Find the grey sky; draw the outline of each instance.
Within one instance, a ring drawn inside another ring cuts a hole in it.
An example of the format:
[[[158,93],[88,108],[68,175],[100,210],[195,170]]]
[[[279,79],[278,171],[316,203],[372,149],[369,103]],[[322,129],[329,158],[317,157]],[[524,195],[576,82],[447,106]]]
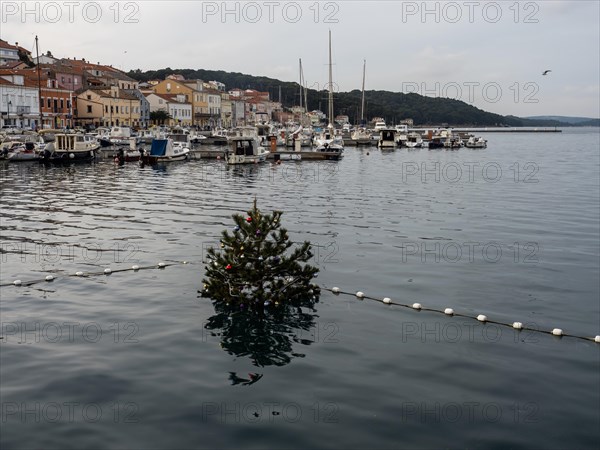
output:
[[[298,80],[298,58],[302,58],[305,77],[310,87],[323,87],[327,82],[327,31],[331,28],[333,39],[334,81],[343,92],[361,87],[363,58],[367,60],[367,88],[458,98],[485,110],[501,114],[600,116],[599,62],[600,12],[598,1],[477,1],[437,2],[363,1],[310,2],[273,1],[237,2],[149,1],[123,2],[89,2],[85,1],[27,2],[3,0],[0,37],[34,51],[34,35],[40,36],[40,52],[52,51],[55,56],[84,58],[124,69],[193,68],[233,71],[294,81]],[[540,75],[546,68],[553,71],[547,76]],[[224,6],[230,11],[223,16]]]

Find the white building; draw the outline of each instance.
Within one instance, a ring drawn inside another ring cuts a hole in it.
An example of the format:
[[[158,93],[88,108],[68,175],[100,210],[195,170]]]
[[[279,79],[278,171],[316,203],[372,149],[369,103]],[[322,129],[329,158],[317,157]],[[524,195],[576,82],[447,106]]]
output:
[[[39,99],[37,87],[26,85],[23,75],[0,75],[0,108],[1,126],[6,126],[28,129],[37,128],[39,120]]]
[[[20,60],[18,53],[18,47],[10,44],[7,42],[0,39],[0,66],[10,63],[15,62]]]
[[[145,96],[150,106],[150,112],[159,111],[164,111],[169,114],[170,118],[167,124],[172,126],[176,125],[189,126],[192,124],[192,107],[191,103],[185,101],[185,94],[164,94],[150,93]]]

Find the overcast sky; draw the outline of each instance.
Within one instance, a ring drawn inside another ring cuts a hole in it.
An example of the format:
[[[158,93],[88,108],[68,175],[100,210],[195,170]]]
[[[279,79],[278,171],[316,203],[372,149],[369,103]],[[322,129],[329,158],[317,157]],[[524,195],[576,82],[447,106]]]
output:
[[[600,12],[598,1],[466,1],[462,2],[340,1],[330,2],[302,1],[212,2],[178,1],[93,2],[81,1],[30,2],[2,0],[1,6],[0,38],[34,51],[34,36],[38,34],[41,54],[49,50],[56,56],[84,58],[124,69],[195,68],[230,71],[294,81],[298,80],[298,59],[302,58],[305,78],[310,88],[327,85],[327,36],[330,28],[333,41],[334,81],[342,92],[361,88],[363,59],[367,60],[366,88],[457,98],[491,112],[521,116],[542,115],[600,116],[599,62]],[[545,69],[552,70],[547,76],[541,76]]]

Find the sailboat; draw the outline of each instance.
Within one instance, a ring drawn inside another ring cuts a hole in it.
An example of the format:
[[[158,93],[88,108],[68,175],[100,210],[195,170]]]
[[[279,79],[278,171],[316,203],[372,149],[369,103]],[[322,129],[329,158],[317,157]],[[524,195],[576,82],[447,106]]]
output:
[[[331,41],[331,31],[329,31],[329,85],[328,118],[329,122],[327,127],[316,140],[316,152],[325,152],[337,154],[341,157],[344,149],[343,146],[343,141],[341,136],[336,136],[334,132],[333,119],[334,119],[333,112],[333,93],[332,70]]]
[[[359,125],[359,128],[352,133],[351,138],[358,145],[371,145],[372,136],[366,127],[364,115],[365,93],[364,94],[365,84],[366,60],[364,60],[363,69],[362,93],[361,110],[361,121]]]

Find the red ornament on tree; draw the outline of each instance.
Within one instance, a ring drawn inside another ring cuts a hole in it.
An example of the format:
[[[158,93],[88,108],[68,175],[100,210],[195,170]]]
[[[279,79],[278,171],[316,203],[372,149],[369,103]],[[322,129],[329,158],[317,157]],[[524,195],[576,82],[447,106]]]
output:
[[[230,270],[232,268],[231,264],[228,264],[225,268],[226,270]]]
[[[252,218],[251,217],[247,217],[246,220],[248,222],[252,222]]]

